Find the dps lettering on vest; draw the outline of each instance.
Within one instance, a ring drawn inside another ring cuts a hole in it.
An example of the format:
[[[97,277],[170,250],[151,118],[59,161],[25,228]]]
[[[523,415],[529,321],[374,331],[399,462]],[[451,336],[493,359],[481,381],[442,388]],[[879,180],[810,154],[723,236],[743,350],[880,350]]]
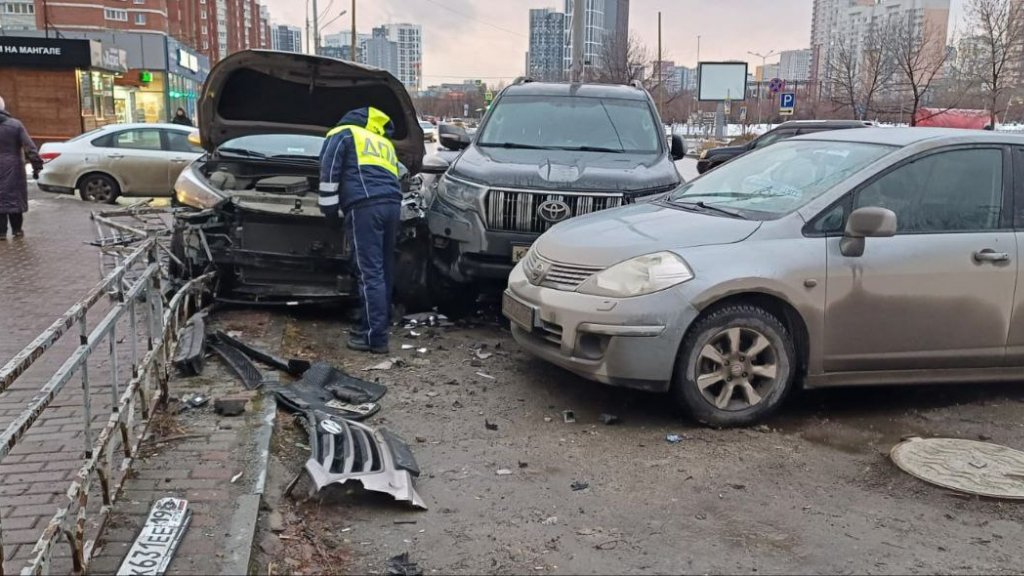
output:
[[[397,177],[399,173],[397,156],[393,144],[386,138],[378,135],[362,127],[353,125],[341,125],[328,132],[327,137],[333,136],[344,130],[349,130],[353,137],[358,162],[360,166],[377,166],[385,169]]]

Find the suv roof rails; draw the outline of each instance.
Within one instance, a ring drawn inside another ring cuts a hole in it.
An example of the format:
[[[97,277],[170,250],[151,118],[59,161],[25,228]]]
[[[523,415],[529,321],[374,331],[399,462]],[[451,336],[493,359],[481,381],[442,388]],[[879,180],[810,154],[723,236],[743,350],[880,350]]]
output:
[[[535,82],[534,80],[527,76],[521,76],[513,79],[512,85],[518,85]]]
[[[641,81],[637,80],[632,80],[629,82],[629,86],[641,90],[645,90],[645,89]]]

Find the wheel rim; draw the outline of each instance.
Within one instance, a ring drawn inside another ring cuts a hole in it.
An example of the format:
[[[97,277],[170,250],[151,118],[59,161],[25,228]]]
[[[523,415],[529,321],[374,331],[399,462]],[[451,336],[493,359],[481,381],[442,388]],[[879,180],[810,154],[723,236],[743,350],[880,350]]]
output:
[[[720,331],[707,341],[699,353],[696,382],[698,388],[705,400],[720,410],[737,411],[748,409],[758,405],[779,385],[779,356],[771,341],[759,331],[748,328],[732,327]]]
[[[110,183],[100,179],[93,179],[86,182],[85,189],[87,198],[99,201],[105,201],[109,200],[113,191]]]

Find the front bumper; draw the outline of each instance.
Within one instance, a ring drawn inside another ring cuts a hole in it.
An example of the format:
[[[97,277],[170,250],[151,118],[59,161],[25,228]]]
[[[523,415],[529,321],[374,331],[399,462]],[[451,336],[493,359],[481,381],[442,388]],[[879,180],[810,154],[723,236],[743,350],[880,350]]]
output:
[[[666,391],[670,386],[678,350],[687,329],[699,313],[682,298],[676,288],[640,297],[619,299],[593,296],[541,287],[529,283],[520,265],[511,272],[506,296],[535,309],[533,326],[524,326],[512,321],[512,333],[517,342],[530,353],[588,379],[611,385],[655,391]]]
[[[529,247],[537,238],[539,234],[487,230],[478,213],[474,211],[457,209],[436,198],[427,216],[429,229],[439,260],[438,264],[456,282],[466,282],[496,280],[505,281],[514,267],[513,255],[515,247]]]

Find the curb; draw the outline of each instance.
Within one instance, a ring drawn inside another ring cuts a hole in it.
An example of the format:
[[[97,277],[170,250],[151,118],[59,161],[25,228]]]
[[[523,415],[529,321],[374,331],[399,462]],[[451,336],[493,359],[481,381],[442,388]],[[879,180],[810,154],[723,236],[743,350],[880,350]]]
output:
[[[258,454],[257,460],[254,464],[256,479],[251,493],[235,498],[235,512],[231,521],[232,528],[220,573],[225,576],[248,574],[262,496],[265,487],[269,464],[270,446],[277,411],[276,402],[272,394],[266,394],[257,402],[261,405],[260,422],[255,434],[255,448]]]

